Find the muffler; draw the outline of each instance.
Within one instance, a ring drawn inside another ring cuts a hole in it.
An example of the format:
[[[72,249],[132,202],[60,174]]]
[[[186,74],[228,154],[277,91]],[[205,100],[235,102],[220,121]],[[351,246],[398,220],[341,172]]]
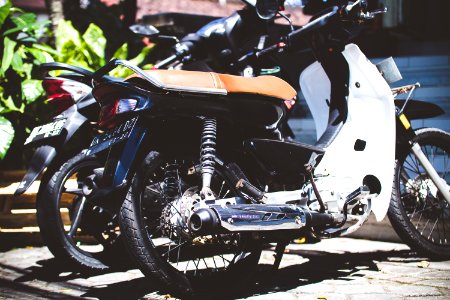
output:
[[[188,223],[190,229],[194,234],[201,235],[228,232],[276,231],[277,230],[298,230],[307,227],[311,227],[323,229],[333,227],[342,220],[342,216],[316,212],[307,210],[297,206],[288,204],[282,205],[242,204],[224,206],[220,205],[212,205],[207,208],[201,208],[194,212],[191,216]]]

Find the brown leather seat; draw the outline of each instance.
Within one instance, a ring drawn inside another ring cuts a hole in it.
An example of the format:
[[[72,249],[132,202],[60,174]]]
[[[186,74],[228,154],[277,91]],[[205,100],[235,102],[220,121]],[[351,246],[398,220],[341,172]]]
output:
[[[189,71],[179,70],[150,70],[145,72],[152,80],[157,82],[160,86],[159,87],[165,90],[175,90],[205,93],[227,94],[230,93],[247,93],[260,95],[278,98],[284,100],[291,100],[296,96],[296,92],[286,81],[274,76],[262,76],[253,78],[208,72]],[[137,74],[126,79],[136,78]]]

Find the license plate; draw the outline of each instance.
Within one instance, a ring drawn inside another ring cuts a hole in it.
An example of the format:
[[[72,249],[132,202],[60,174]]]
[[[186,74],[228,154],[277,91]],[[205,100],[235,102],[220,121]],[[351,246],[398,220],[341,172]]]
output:
[[[66,119],[59,119],[47,124],[42,125],[34,128],[26,140],[24,144],[25,145],[29,144],[29,143],[48,138],[52,137],[59,136],[63,130]]]
[[[85,151],[87,155],[91,155],[106,149],[126,139],[128,139],[139,117],[135,117],[130,119],[116,127],[102,134],[96,136],[92,141],[89,148]]]

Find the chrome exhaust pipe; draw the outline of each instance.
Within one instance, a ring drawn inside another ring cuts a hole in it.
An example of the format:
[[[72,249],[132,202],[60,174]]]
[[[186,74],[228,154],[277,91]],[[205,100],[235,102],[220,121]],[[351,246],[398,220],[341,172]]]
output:
[[[206,234],[211,232],[215,232],[219,227],[220,223],[218,218],[216,214],[212,209],[206,208],[201,208],[196,211],[190,218],[188,224],[191,231],[197,234]]]
[[[189,228],[194,234],[201,235],[229,232],[243,232],[264,231],[289,230],[298,230],[307,227],[313,227],[322,229],[332,227],[342,221],[343,216],[316,212],[301,208],[295,205],[265,205],[259,204],[253,205],[241,204],[224,206],[218,205],[212,205],[208,208],[203,208],[199,209],[192,214],[188,222]]]

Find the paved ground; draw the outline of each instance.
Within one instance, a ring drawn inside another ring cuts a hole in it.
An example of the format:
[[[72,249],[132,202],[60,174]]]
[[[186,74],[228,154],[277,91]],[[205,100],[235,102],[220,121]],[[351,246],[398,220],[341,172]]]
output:
[[[228,288],[223,291],[211,290],[207,298],[224,299],[389,299],[450,299],[450,261],[430,261],[416,256],[405,246],[400,244],[344,238],[321,241],[314,245],[290,245],[284,257],[279,270],[273,271],[270,265],[273,261],[273,251],[264,251],[254,285],[242,289]],[[131,299],[165,299],[171,297],[158,293],[149,281],[144,278],[138,270],[132,270],[99,274],[79,274],[73,273],[56,264],[46,247],[29,247],[16,249],[0,253],[0,299],[31,299],[35,298],[44,299]]]

